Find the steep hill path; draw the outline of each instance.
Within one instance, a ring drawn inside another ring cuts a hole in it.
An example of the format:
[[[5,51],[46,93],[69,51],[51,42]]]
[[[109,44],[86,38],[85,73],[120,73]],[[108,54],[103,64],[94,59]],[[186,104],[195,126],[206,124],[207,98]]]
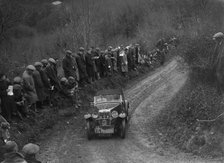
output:
[[[177,58],[175,58],[166,65],[158,69],[153,73],[137,83],[126,89],[125,94],[130,103],[130,107],[131,117],[127,131],[127,135],[126,139],[114,138],[102,138],[88,141],[85,134],[85,125],[84,120],[70,119],[61,127],[55,128],[53,133],[50,138],[41,143],[41,153],[39,157],[43,162],[60,163],[131,163],[172,162],[216,162],[213,160],[204,160],[189,154],[185,154],[174,148],[163,149],[160,145],[153,141],[155,135],[151,129],[150,124],[153,120],[163,109],[172,98],[184,85],[188,76],[188,70],[180,68],[182,67]]]

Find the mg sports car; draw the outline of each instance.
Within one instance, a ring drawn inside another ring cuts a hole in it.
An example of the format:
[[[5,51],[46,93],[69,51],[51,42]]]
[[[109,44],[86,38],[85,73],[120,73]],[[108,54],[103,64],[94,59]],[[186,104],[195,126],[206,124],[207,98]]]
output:
[[[84,115],[86,122],[87,137],[90,141],[95,135],[112,135],[116,134],[120,136],[121,138],[125,138],[127,122],[128,122],[128,114],[129,104],[127,100],[126,101],[122,90],[118,89],[114,90],[104,90],[97,92],[92,103],[91,104],[90,112]]]

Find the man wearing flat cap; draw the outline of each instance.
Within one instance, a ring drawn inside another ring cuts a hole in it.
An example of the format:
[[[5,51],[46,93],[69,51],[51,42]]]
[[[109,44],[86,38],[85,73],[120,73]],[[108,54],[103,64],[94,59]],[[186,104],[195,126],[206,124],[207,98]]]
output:
[[[72,51],[68,50],[66,50],[65,53],[65,57],[63,58],[62,65],[64,72],[65,77],[67,78],[71,76],[75,78],[76,79],[78,79],[78,67],[76,61],[72,56]]]
[[[46,73],[46,69],[44,67],[42,62],[37,62],[35,68],[36,66],[36,69],[39,73],[41,78],[42,84],[43,82],[44,96],[45,96],[44,99],[48,102],[47,100],[49,99],[49,91],[51,87],[50,85],[50,81]]]
[[[6,142],[6,143],[4,147],[5,151],[4,157],[4,161],[0,163],[27,163],[27,162],[24,158],[24,156],[20,153],[18,151],[18,145],[13,141],[10,141]]]
[[[52,58],[49,58],[48,62],[49,62],[48,66],[46,68],[46,73],[50,81],[51,86],[53,86],[58,90],[60,90],[60,82],[57,76],[57,72],[55,70],[56,61]]]
[[[48,60],[46,59],[42,59],[41,62],[43,66],[43,70],[44,69],[46,68],[48,64]]]
[[[25,159],[27,162],[28,163],[42,163],[36,159],[36,155],[39,151],[39,149],[40,149],[38,145],[30,143],[28,144],[27,144],[23,147],[22,151],[25,157]]]
[[[35,105],[38,100],[38,98],[36,92],[35,85],[33,77],[33,72],[36,70],[34,66],[32,65],[28,65],[30,66],[27,66],[25,71],[24,72],[22,76],[23,82],[23,86],[25,94],[25,96],[29,105],[30,105],[35,109],[36,109],[36,105]]]

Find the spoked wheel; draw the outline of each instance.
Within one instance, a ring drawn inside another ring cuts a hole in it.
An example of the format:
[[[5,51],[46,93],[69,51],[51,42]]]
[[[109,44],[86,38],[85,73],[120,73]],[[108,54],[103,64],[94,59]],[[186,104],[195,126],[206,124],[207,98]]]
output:
[[[123,140],[125,138],[126,134],[126,121],[127,120],[123,119],[120,125],[120,136]]]
[[[86,130],[87,134],[86,132],[87,135],[87,139],[90,140],[93,138],[93,134],[91,128],[91,124],[88,120],[86,123]]]

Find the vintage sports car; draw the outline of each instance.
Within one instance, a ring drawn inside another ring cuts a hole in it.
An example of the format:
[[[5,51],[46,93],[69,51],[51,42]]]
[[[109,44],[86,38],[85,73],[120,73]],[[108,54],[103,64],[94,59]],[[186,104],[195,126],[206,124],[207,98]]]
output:
[[[114,90],[104,90],[97,92],[97,93],[94,97],[94,101],[91,106],[90,113],[84,115],[86,122],[87,137],[89,140],[93,138],[93,136],[98,135],[109,135],[118,134],[121,138],[125,138],[126,127],[128,120],[128,114],[129,104],[126,99],[125,101],[124,95],[122,90],[118,89]]]

